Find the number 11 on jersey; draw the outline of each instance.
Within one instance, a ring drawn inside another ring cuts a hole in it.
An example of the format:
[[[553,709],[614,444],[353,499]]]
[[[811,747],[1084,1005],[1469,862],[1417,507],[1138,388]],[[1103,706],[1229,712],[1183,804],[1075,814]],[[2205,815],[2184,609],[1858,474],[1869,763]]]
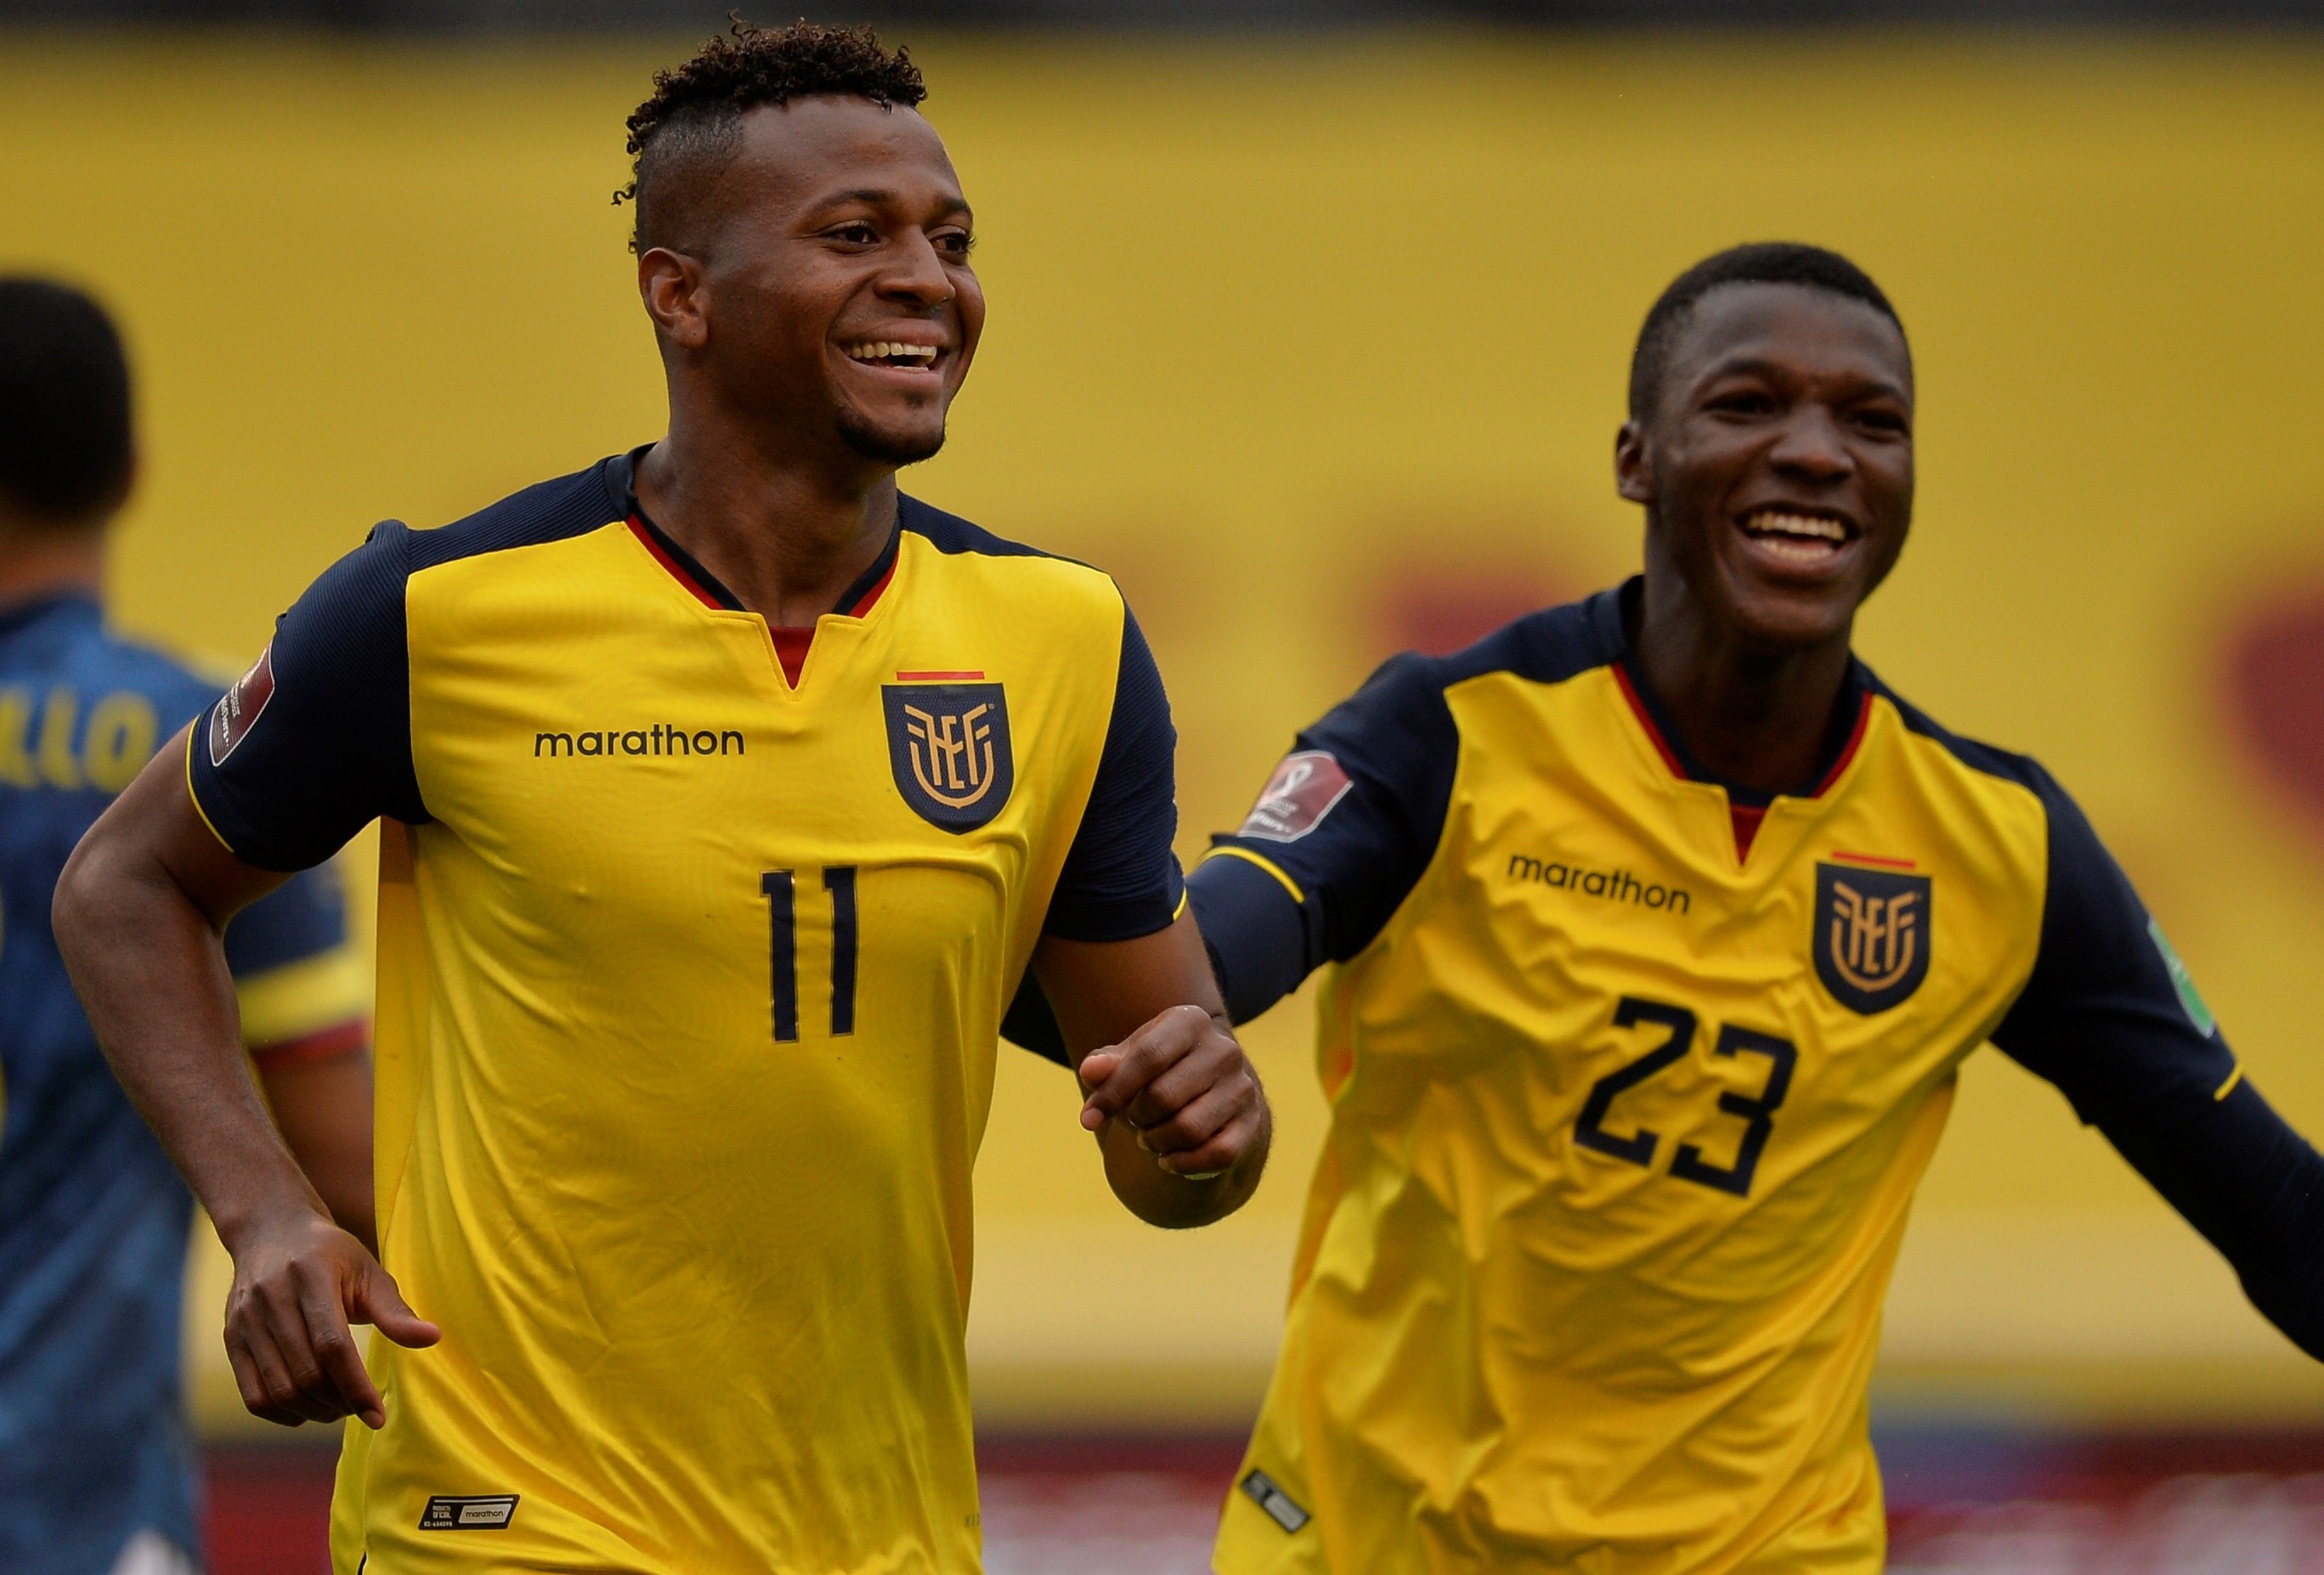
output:
[[[799,1037],[797,931],[796,871],[785,870],[763,872],[761,889],[769,901],[771,938],[771,982],[773,1036],[777,1043],[796,1042]],[[852,1035],[853,1028],[858,940],[855,891],[857,866],[834,866],[822,870],[822,884],[832,903],[833,930],[830,1009],[832,1036]]]

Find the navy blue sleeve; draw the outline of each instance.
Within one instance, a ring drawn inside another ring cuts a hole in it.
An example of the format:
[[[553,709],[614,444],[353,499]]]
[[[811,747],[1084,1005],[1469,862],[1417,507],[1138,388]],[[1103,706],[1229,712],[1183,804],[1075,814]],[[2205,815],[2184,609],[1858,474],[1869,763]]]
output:
[[[1997,1045],[2061,1089],[2082,1119],[2098,1127],[2114,1147],[2233,1266],[2252,1303],[2305,1352],[2324,1359],[2324,1158],[2245,1081],[2186,969],[2080,810],[2054,782],[2036,769],[2031,780],[2049,813],[2048,883],[2038,958],[2025,990],[1992,1037]]]
[[[2177,1120],[2109,1119],[2102,1128],[2115,1147],[2232,1265],[2251,1303],[2302,1350],[2324,1360],[2324,1157],[2272,1109],[2248,1080],[2240,1080],[2223,1098],[2181,1112]]]
[[[1073,941],[1110,942],[1139,938],[1168,927],[1176,918],[1185,888],[1172,845],[1176,834],[1175,732],[1161,677],[1141,631],[1125,607],[1117,681],[1111,719],[1094,784],[1049,905],[1044,934]]]
[[[348,935],[345,893],[334,868],[327,863],[300,873],[235,915],[224,936],[224,950],[229,971],[237,980],[249,979],[332,952],[345,944]]]
[[[407,530],[391,521],[375,529],[364,545],[324,573],[278,622],[275,637],[260,659],[197,726],[190,742],[189,778],[195,802],[215,833],[244,862],[276,870],[307,870],[327,859],[368,823],[383,815],[415,823],[429,819],[417,788],[410,751],[404,594]]]
[[[1457,729],[1444,698],[1442,664],[1434,659],[1407,653],[1385,663],[1356,694],[1298,735],[1237,832],[1214,838],[1213,852],[1189,880],[1189,896],[1233,1021],[1243,1022],[1265,1011],[1326,961],[1347,961],[1369,945],[1405,899],[1435,853],[1448,807],[1459,747]]]
[[[2178,958],[2080,809],[2047,773],[2033,767],[2030,781],[2049,815],[2046,892],[2037,958],[2025,988],[1991,1038],[2001,1049],[2063,1091],[2082,1120],[2106,1128],[2111,1121],[2166,1119],[2193,1111],[2225,1095],[2236,1060]]]

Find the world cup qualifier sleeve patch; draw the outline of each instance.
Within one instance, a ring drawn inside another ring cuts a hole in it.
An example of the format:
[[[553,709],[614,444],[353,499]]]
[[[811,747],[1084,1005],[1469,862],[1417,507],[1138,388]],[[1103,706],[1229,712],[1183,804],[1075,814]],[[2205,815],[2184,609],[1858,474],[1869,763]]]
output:
[[[250,669],[223,695],[212,709],[208,733],[208,757],[213,768],[221,766],[250,732],[275,692],[271,641]]]
[[[1332,753],[1321,751],[1305,751],[1288,755],[1279,763],[1237,833],[1243,837],[1279,843],[1296,842],[1312,832],[1351,789],[1351,779]]]

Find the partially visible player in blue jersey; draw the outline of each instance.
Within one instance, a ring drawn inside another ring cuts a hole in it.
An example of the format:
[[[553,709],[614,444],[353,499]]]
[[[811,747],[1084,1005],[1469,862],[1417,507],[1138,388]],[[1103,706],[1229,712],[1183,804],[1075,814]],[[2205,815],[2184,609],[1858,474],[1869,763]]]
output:
[[[219,689],[171,659],[109,631],[100,598],[106,528],[129,493],[134,469],[129,374],[118,336],[100,307],[78,291],[42,280],[0,278],[0,1570],[9,1575],[153,1575],[195,1568],[195,1478],[180,1382],[180,1296],[193,1205],[183,1183],[109,1071],[66,974],[50,930],[51,894],[67,857],[105,806]],[[288,1144],[339,1221],[368,1240],[371,1211],[366,977],[348,948],[343,899],[327,867],[298,878],[236,918],[224,941],[249,1048]]]

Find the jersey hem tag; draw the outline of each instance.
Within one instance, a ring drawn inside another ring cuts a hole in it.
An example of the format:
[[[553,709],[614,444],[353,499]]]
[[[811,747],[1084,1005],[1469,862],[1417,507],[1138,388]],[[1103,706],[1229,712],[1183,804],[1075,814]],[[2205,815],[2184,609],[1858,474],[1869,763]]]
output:
[[[423,1531],[503,1530],[509,1526],[521,1497],[517,1495],[492,1495],[484,1496],[430,1496],[417,1527]]]
[[[1309,1512],[1294,1501],[1263,1471],[1254,1469],[1240,1481],[1240,1489],[1286,1533],[1297,1533],[1313,1519]]]

